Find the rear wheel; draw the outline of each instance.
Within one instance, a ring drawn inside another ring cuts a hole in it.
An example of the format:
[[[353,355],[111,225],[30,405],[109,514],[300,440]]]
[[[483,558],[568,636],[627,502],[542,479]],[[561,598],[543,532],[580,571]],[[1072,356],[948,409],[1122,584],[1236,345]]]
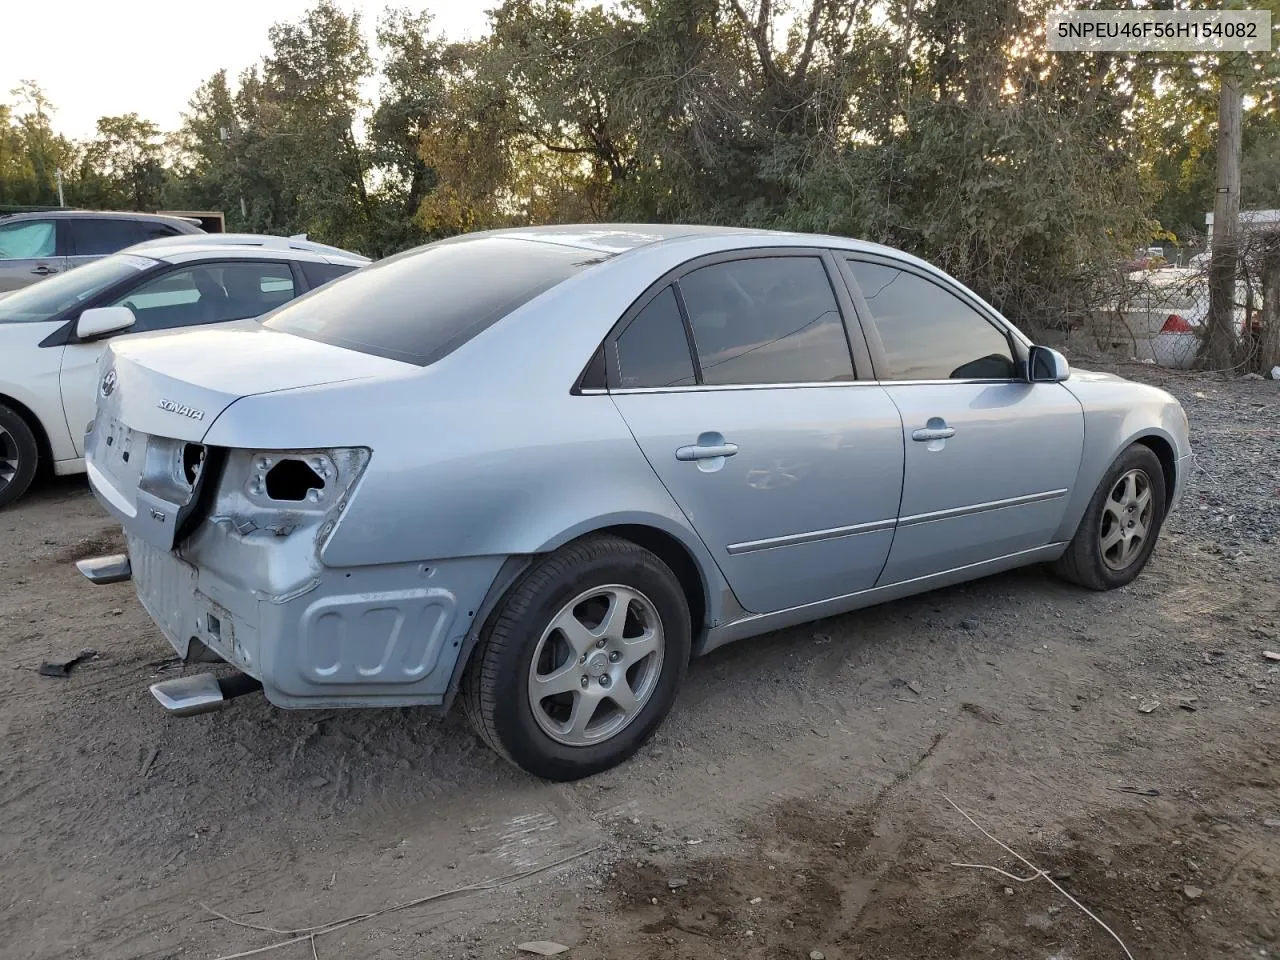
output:
[[[1159,459],[1147,446],[1135,444],[1125,450],[1113,464],[1100,484],[1066,552],[1054,565],[1055,572],[1066,579],[1095,590],[1109,590],[1128,584],[1142,571],[1152,553],[1164,519],[1166,498],[1165,479]]]
[[[580,540],[538,561],[508,592],[487,624],[464,679],[463,706],[476,732],[501,755],[534,775],[561,781],[577,779],[610,768],[631,756],[650,736],[669,711],[686,668],[690,650],[690,619],[686,598],[674,574],[656,556],[628,541],[608,535]]]
[[[38,462],[38,445],[32,429],[21,415],[7,406],[0,405],[0,508],[21,497],[29,487],[36,473]]]

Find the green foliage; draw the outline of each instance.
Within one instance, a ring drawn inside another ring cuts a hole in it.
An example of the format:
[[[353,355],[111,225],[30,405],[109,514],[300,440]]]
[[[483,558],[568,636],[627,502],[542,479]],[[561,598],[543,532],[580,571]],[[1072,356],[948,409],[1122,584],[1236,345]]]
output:
[[[840,233],[892,243],[941,264],[1022,323],[1065,324],[1091,304],[1090,277],[1155,236],[1196,233],[1211,202],[1217,79],[1225,69],[1246,78],[1245,205],[1280,205],[1280,59],[1265,56],[1050,54],[1043,43],[1046,0],[502,0],[489,13],[490,31],[478,40],[453,44],[435,32],[430,15],[393,7],[375,26],[376,64],[357,16],[320,0],[300,20],[273,26],[264,60],[234,79],[219,70],[195,91],[180,129],[162,142],[155,127],[134,115],[103,119],[93,140],[76,145],[53,133],[49,105],[33,84],[0,109],[0,204],[54,202],[52,169],[63,169],[70,203],[225,210],[230,229],[301,233],[378,256],[460,231],[510,224],[612,220],[710,222]],[[363,102],[376,69],[377,102]]]

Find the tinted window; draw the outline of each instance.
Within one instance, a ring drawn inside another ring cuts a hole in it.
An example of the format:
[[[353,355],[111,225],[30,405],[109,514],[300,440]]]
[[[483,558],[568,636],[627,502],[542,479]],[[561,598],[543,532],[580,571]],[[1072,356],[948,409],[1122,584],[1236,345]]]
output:
[[[888,368],[885,380],[1013,379],[1017,372],[1007,337],[979,313],[955,295],[923,277],[891,267],[851,260],[850,265],[867,304],[887,356]]]
[[[741,260],[699,268],[678,281],[687,307],[705,383],[715,385],[852,380],[854,375],[849,349],[834,293],[821,260],[815,257],[772,257]]]
[[[69,222],[72,241],[72,254],[77,256],[110,254],[139,242],[144,238],[137,222],[128,220],[73,218]]]
[[[597,252],[547,243],[491,236],[429,245],[372,264],[354,272],[341,283],[328,285],[299,298],[264,321],[266,327],[351,349],[421,365],[430,364],[541,293],[606,257]]]
[[[158,239],[178,235],[179,231],[174,227],[170,225],[158,222],[148,221],[139,221],[138,223],[142,236],[142,240],[147,240]]]
[[[622,388],[680,386],[695,384],[695,375],[684,326],[672,287],[667,287],[649,302],[629,324],[616,342],[619,383]]]
[[[95,261],[21,289],[0,299],[0,322],[39,322],[48,320],[65,310],[82,303],[113,286],[159,265],[158,261],[134,255],[118,255]]]
[[[308,283],[313,288],[317,287],[357,269],[351,265],[304,261],[299,264]]]
[[[52,257],[55,252],[56,229],[54,221],[24,221],[6,225],[0,222],[0,259],[26,259]]]
[[[155,330],[249,318],[261,315],[288,301],[295,294],[292,273],[288,264],[261,262],[212,262],[169,272],[148,281],[116,299],[115,304],[129,307],[137,318],[136,330]]]

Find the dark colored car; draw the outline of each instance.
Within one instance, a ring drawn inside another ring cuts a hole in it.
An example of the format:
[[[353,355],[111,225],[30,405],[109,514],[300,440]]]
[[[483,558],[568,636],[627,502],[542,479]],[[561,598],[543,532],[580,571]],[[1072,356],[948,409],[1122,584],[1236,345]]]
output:
[[[161,238],[186,234],[203,234],[198,221],[171,216],[136,213],[59,210],[0,216],[0,295],[20,288],[139,243]]]

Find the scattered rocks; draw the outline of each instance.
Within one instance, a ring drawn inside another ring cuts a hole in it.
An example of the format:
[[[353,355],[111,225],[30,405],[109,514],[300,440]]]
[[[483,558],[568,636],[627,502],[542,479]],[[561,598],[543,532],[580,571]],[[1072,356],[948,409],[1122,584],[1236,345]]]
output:
[[[307,786],[313,789],[318,789],[323,787],[330,783],[328,779],[322,776],[314,776],[307,780]]]
[[[825,960],[825,954],[819,950],[815,949],[810,951],[809,956],[810,960]]]
[[[1183,886],[1183,894],[1190,900],[1195,900],[1199,899],[1203,896],[1203,892],[1202,888],[1190,884]]]
[[[670,878],[667,882],[668,888],[673,891],[681,888],[687,886],[689,881],[684,878]]]
[[[1262,653],[1265,659],[1273,661],[1280,661],[1280,652],[1267,650]]]
[[[1140,713],[1149,714],[1155,711],[1160,706],[1160,702],[1157,700],[1147,700],[1140,703],[1138,710]]]
[[[980,625],[977,620],[970,618],[965,618],[960,620],[958,626],[963,630],[971,632],[976,631]]]

